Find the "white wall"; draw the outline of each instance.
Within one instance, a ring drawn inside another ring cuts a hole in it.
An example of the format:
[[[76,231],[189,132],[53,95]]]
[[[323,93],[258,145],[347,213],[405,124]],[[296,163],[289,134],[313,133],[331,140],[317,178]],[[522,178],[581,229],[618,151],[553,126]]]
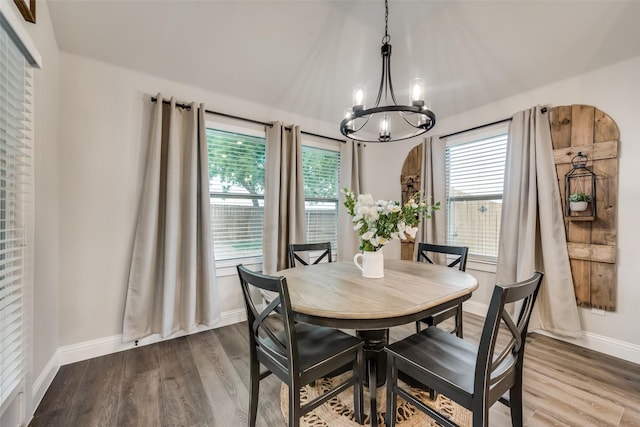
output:
[[[620,133],[619,168],[618,242],[617,259],[618,274],[617,311],[603,316],[595,314],[589,309],[579,309],[585,337],[580,343],[607,352],[606,346],[611,344],[624,347],[628,344],[631,352],[637,355],[640,350],[640,335],[637,330],[640,315],[637,309],[637,303],[640,299],[639,267],[635,262],[640,234],[638,230],[636,216],[640,208],[640,174],[637,164],[640,154],[640,126],[637,103],[640,98],[640,57],[559,82],[458,115],[440,120],[432,132],[433,135],[442,135],[486,123],[510,117],[516,112],[529,108],[537,104],[552,106],[586,104],[595,106],[612,117],[619,127]],[[400,180],[395,178],[407,154],[416,143],[398,143],[385,145],[369,144],[367,152],[368,165],[367,190],[375,193],[375,197],[400,197]],[[487,304],[491,293],[486,289],[480,289],[471,300]],[[481,273],[481,286],[491,286],[494,278],[486,273]],[[380,170],[389,170],[393,179],[385,179]],[[437,106],[433,107],[437,115]]]

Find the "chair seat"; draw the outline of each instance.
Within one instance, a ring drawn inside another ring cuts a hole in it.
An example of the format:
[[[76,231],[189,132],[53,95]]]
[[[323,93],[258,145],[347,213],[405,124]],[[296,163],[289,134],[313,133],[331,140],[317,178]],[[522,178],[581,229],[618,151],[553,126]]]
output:
[[[474,372],[477,354],[477,347],[443,330],[430,327],[417,334],[412,335],[387,347],[388,353],[394,353],[403,359],[408,359],[412,365],[419,365],[427,370],[440,381],[447,383],[454,388],[461,389],[469,395],[473,395],[473,375],[468,375]],[[426,386],[430,386],[429,381],[419,378],[414,378]]]
[[[295,332],[298,345],[299,365],[300,371],[305,371],[334,356],[349,350],[363,345],[362,340],[338,330],[301,323],[295,323]],[[284,332],[281,331],[275,334],[280,339],[282,339]]]

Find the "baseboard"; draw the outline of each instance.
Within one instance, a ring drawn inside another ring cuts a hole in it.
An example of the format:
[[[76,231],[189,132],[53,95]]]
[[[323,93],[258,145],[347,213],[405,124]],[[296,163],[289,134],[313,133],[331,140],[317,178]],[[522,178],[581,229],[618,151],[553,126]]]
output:
[[[583,336],[578,338],[573,338],[557,336],[550,332],[542,330],[537,330],[534,332],[570,343],[621,359],[638,364],[640,364],[640,345],[634,344],[589,332],[583,331]]]
[[[587,331],[583,331],[583,335],[578,338],[572,338],[556,335],[550,332],[542,330],[537,330],[534,332],[582,347],[618,358],[638,364],[640,364],[640,345],[638,345],[596,334]],[[484,304],[473,301],[467,301],[463,303],[463,310],[469,313],[485,317],[487,312],[488,306]]]
[[[169,339],[175,338],[179,336],[186,335],[184,332],[163,338],[158,334],[147,337],[138,341],[137,345],[134,343],[123,343],[121,334],[97,339],[61,347],[59,349],[59,364],[64,365],[105,355]],[[218,328],[236,323],[246,320],[246,310],[242,308],[221,313],[220,322],[212,327],[200,326],[194,333]]]
[[[60,352],[59,350],[54,353],[34,382],[32,388],[32,393],[33,407],[34,409],[38,407],[47,390],[50,386],[60,367]]]

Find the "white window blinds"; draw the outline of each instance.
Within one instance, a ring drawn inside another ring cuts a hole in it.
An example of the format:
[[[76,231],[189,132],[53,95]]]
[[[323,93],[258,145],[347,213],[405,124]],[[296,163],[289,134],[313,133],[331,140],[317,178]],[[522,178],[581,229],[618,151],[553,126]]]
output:
[[[25,234],[30,210],[32,157],[31,152],[32,131],[31,127],[32,81],[29,67],[22,52],[9,36],[4,26],[0,26],[0,414],[11,399],[20,391],[25,374],[28,349],[25,295],[30,277],[25,271],[25,258],[27,254]]]
[[[224,260],[262,256],[263,217],[264,213],[265,147],[266,135],[259,136],[208,128],[207,135],[209,158],[209,170],[212,230],[216,260]]]
[[[306,235],[307,243],[331,242],[333,254],[337,254],[338,234],[338,200],[340,165],[340,155],[339,151],[325,149],[308,146],[302,146],[302,156],[304,183]]]
[[[446,149],[446,161],[447,179],[446,183],[447,201],[447,245],[468,246],[471,254],[495,258],[498,254],[498,240],[500,224],[507,142],[507,134],[503,132],[488,137],[450,145]]]

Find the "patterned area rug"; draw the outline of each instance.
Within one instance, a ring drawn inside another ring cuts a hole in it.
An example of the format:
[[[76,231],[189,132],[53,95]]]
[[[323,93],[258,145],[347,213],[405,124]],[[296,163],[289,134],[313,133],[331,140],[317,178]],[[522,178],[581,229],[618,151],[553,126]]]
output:
[[[301,421],[301,427],[352,427],[360,426],[353,417],[353,393],[351,388],[304,416]],[[440,394],[435,401],[430,400],[428,392],[412,387],[412,394],[422,401],[459,425],[464,426],[471,426],[471,413]],[[396,412],[397,427],[430,427],[439,425],[432,419],[399,397]],[[340,376],[335,378],[327,378],[315,382],[315,386],[307,385],[301,390],[301,397],[302,403],[307,402],[331,388],[340,383]],[[386,388],[381,386],[378,390],[378,412],[377,416],[379,426],[385,426],[384,420],[386,409]],[[288,419],[288,388],[284,383],[281,388],[281,409],[285,419]],[[369,406],[369,394],[365,387],[364,397],[365,403],[365,425],[370,425]]]

